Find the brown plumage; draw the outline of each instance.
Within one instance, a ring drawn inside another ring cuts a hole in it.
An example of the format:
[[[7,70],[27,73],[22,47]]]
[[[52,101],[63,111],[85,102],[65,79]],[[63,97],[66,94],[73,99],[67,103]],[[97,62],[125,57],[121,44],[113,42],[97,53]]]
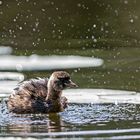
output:
[[[70,76],[67,72],[63,71],[59,71],[52,73],[52,74],[49,79],[45,78],[44,79],[40,78],[36,79],[30,79],[32,80],[22,82],[15,90],[14,88],[14,93],[9,96],[7,103],[9,111],[12,112],[20,114],[25,113],[46,113],[59,112],[64,110],[67,106],[67,101],[66,97],[61,96],[62,94],[62,90],[69,87],[76,87],[77,85],[71,81]]]

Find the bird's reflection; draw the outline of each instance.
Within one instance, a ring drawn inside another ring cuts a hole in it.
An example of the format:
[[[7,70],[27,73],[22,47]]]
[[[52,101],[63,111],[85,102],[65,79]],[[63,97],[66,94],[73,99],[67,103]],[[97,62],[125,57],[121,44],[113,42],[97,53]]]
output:
[[[44,132],[44,133],[51,132],[59,132],[64,131],[65,127],[66,124],[63,122],[59,113],[52,113],[50,114],[46,114],[48,115],[42,114],[26,115],[16,115],[13,119],[12,124],[7,125],[7,128],[3,130],[7,131],[7,133],[14,133],[14,134],[18,132],[25,133],[30,133],[37,132],[35,133],[39,132],[37,133]]]
[[[60,132],[61,131],[63,126],[64,126],[64,123],[61,118],[60,115],[55,113],[56,114],[53,113],[48,115],[49,120],[47,125],[48,127],[48,132],[57,132],[55,131],[59,132],[58,131]]]

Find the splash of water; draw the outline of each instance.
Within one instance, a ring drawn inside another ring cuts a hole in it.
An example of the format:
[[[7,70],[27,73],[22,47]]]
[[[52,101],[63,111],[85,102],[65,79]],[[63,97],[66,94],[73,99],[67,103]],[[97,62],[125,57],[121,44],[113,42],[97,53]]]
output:
[[[61,117],[61,121],[72,124],[93,124],[101,122],[117,121],[122,120],[136,120],[140,121],[140,112],[139,114],[140,106],[137,104],[116,104],[118,105],[112,104],[70,104],[68,108],[63,112],[59,113],[60,117]],[[52,119],[52,115],[50,119],[49,115],[41,114],[27,114],[17,115],[9,112],[5,101],[1,101],[3,102],[0,105],[0,122],[1,126],[7,125],[8,124],[12,125],[13,124],[18,124],[16,125],[22,124],[26,125],[33,124],[46,124]]]

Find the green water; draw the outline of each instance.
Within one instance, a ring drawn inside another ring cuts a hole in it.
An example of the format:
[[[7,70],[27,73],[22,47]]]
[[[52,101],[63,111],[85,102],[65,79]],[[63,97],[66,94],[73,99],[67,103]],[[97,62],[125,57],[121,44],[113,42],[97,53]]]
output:
[[[136,0],[112,0],[114,1],[108,0],[105,1],[101,0],[70,0],[72,1],[61,0],[57,1],[53,0],[13,0],[2,0],[0,7],[0,45],[7,45],[13,47],[13,55],[30,55],[34,54],[45,55],[76,55],[96,57],[104,59],[104,63],[101,67],[93,68],[66,69],[72,75],[72,79],[79,85],[79,88],[101,88],[129,90],[136,91],[140,91],[140,27],[139,29],[140,21],[140,1]],[[52,73],[51,69],[50,71],[45,71],[23,72],[27,79],[33,77],[41,77],[48,76]],[[78,126],[73,124],[68,127],[73,127],[80,130],[86,130],[103,129],[99,126],[86,124],[86,127]],[[122,124],[125,123],[131,128],[139,128],[139,120],[132,119],[130,120],[126,118]],[[41,132],[48,132],[48,129],[40,128],[40,125],[31,126],[31,132]],[[122,129],[120,124],[112,128],[112,122],[111,122],[105,124],[105,129]],[[12,132],[17,132],[29,126],[19,127],[18,126],[12,127]],[[4,129],[8,133],[9,128],[5,127]],[[63,127],[59,127],[59,131],[63,131]],[[5,131],[1,131],[2,135]],[[135,110],[139,112],[139,109]],[[69,131],[74,129],[68,129]],[[58,124],[58,119],[56,119]]]

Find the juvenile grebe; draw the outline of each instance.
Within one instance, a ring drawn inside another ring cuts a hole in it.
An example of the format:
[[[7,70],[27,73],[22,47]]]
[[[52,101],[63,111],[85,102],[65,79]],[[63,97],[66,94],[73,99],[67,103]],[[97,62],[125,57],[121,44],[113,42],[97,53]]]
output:
[[[59,71],[52,73],[52,74],[49,79],[46,78],[42,79],[43,78],[36,79],[30,79],[32,80],[22,82],[18,87],[14,89],[14,93],[11,94],[8,99],[7,103],[9,111],[15,113],[19,114],[30,113],[47,113],[60,112],[64,110],[67,106],[67,98],[62,96],[62,90],[69,87],[71,88],[73,87],[77,87],[77,85],[71,81],[70,76],[67,72],[63,71]]]

